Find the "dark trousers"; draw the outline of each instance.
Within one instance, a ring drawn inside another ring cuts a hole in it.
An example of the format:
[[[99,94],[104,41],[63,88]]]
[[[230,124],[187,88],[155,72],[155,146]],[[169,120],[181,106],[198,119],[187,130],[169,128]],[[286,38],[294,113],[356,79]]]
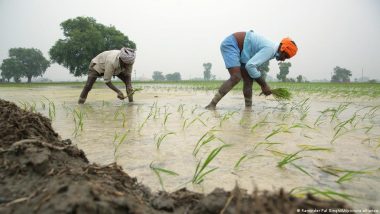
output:
[[[97,79],[98,78],[104,76],[100,74],[97,71],[93,70],[89,70],[88,75],[88,77],[85,85],[80,95],[80,99],[85,101],[88,95],[88,94],[92,88]],[[127,83],[127,77],[125,73],[121,72],[117,77],[125,83],[125,86]]]

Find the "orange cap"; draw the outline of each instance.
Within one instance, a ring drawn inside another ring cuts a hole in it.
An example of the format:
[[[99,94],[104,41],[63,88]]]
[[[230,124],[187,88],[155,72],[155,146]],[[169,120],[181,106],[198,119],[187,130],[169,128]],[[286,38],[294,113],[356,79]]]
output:
[[[297,53],[298,49],[295,43],[288,37],[287,38],[283,38],[281,42],[282,45],[281,46],[280,51],[286,52],[289,56],[289,58],[293,57]]]

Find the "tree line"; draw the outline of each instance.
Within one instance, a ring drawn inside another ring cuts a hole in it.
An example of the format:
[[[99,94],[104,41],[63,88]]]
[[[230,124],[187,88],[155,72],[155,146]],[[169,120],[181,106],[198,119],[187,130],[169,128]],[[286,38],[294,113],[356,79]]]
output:
[[[43,55],[41,51],[35,48],[11,48],[9,51],[9,57],[3,60],[0,66],[1,73],[1,77],[0,81],[9,82],[12,78],[16,82],[20,82],[23,77],[27,78],[28,83],[35,77],[42,76],[48,67],[53,63],[57,63],[68,69],[70,73],[77,77],[87,74],[89,64],[92,58],[103,51],[117,49],[124,47],[136,48],[136,44],[125,35],[113,26],[107,26],[97,23],[95,19],[91,17],[78,17],[64,21],[60,25],[63,31],[64,38],[56,41],[49,51],[50,60],[46,59]],[[299,75],[295,79],[287,77],[291,64],[290,62],[278,62],[280,72],[276,76],[279,81],[286,82],[302,82],[306,81],[303,75]],[[350,78],[353,74],[350,70],[336,66],[334,69],[334,75],[331,76],[331,82],[350,82]],[[177,81],[181,80],[181,74],[177,72],[165,75],[159,71],[155,71],[152,76],[153,80],[161,80]],[[208,62],[202,64],[204,68],[203,77],[204,80],[214,80],[217,78],[211,73],[212,63]],[[269,70],[269,60],[258,68],[265,78]]]

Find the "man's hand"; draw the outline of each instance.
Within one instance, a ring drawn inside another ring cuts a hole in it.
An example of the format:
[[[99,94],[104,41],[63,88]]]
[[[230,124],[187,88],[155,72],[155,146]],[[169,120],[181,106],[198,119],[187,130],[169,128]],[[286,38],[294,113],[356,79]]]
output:
[[[118,92],[117,98],[119,98],[121,100],[125,99],[125,97],[123,93],[122,92]]]
[[[272,93],[269,86],[268,85],[264,85],[266,86],[261,87],[262,93],[261,91],[260,95],[263,94],[266,96],[273,94]]]

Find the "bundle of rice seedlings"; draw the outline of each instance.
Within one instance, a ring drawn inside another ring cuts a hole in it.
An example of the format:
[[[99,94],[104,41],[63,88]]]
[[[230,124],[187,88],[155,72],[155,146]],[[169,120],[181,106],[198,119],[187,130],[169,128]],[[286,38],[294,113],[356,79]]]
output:
[[[274,98],[278,100],[290,100],[292,96],[290,92],[287,89],[283,88],[275,88],[277,89],[272,89],[271,91]]]
[[[135,92],[142,91],[144,89],[140,88],[134,88],[131,94],[133,95]]]

